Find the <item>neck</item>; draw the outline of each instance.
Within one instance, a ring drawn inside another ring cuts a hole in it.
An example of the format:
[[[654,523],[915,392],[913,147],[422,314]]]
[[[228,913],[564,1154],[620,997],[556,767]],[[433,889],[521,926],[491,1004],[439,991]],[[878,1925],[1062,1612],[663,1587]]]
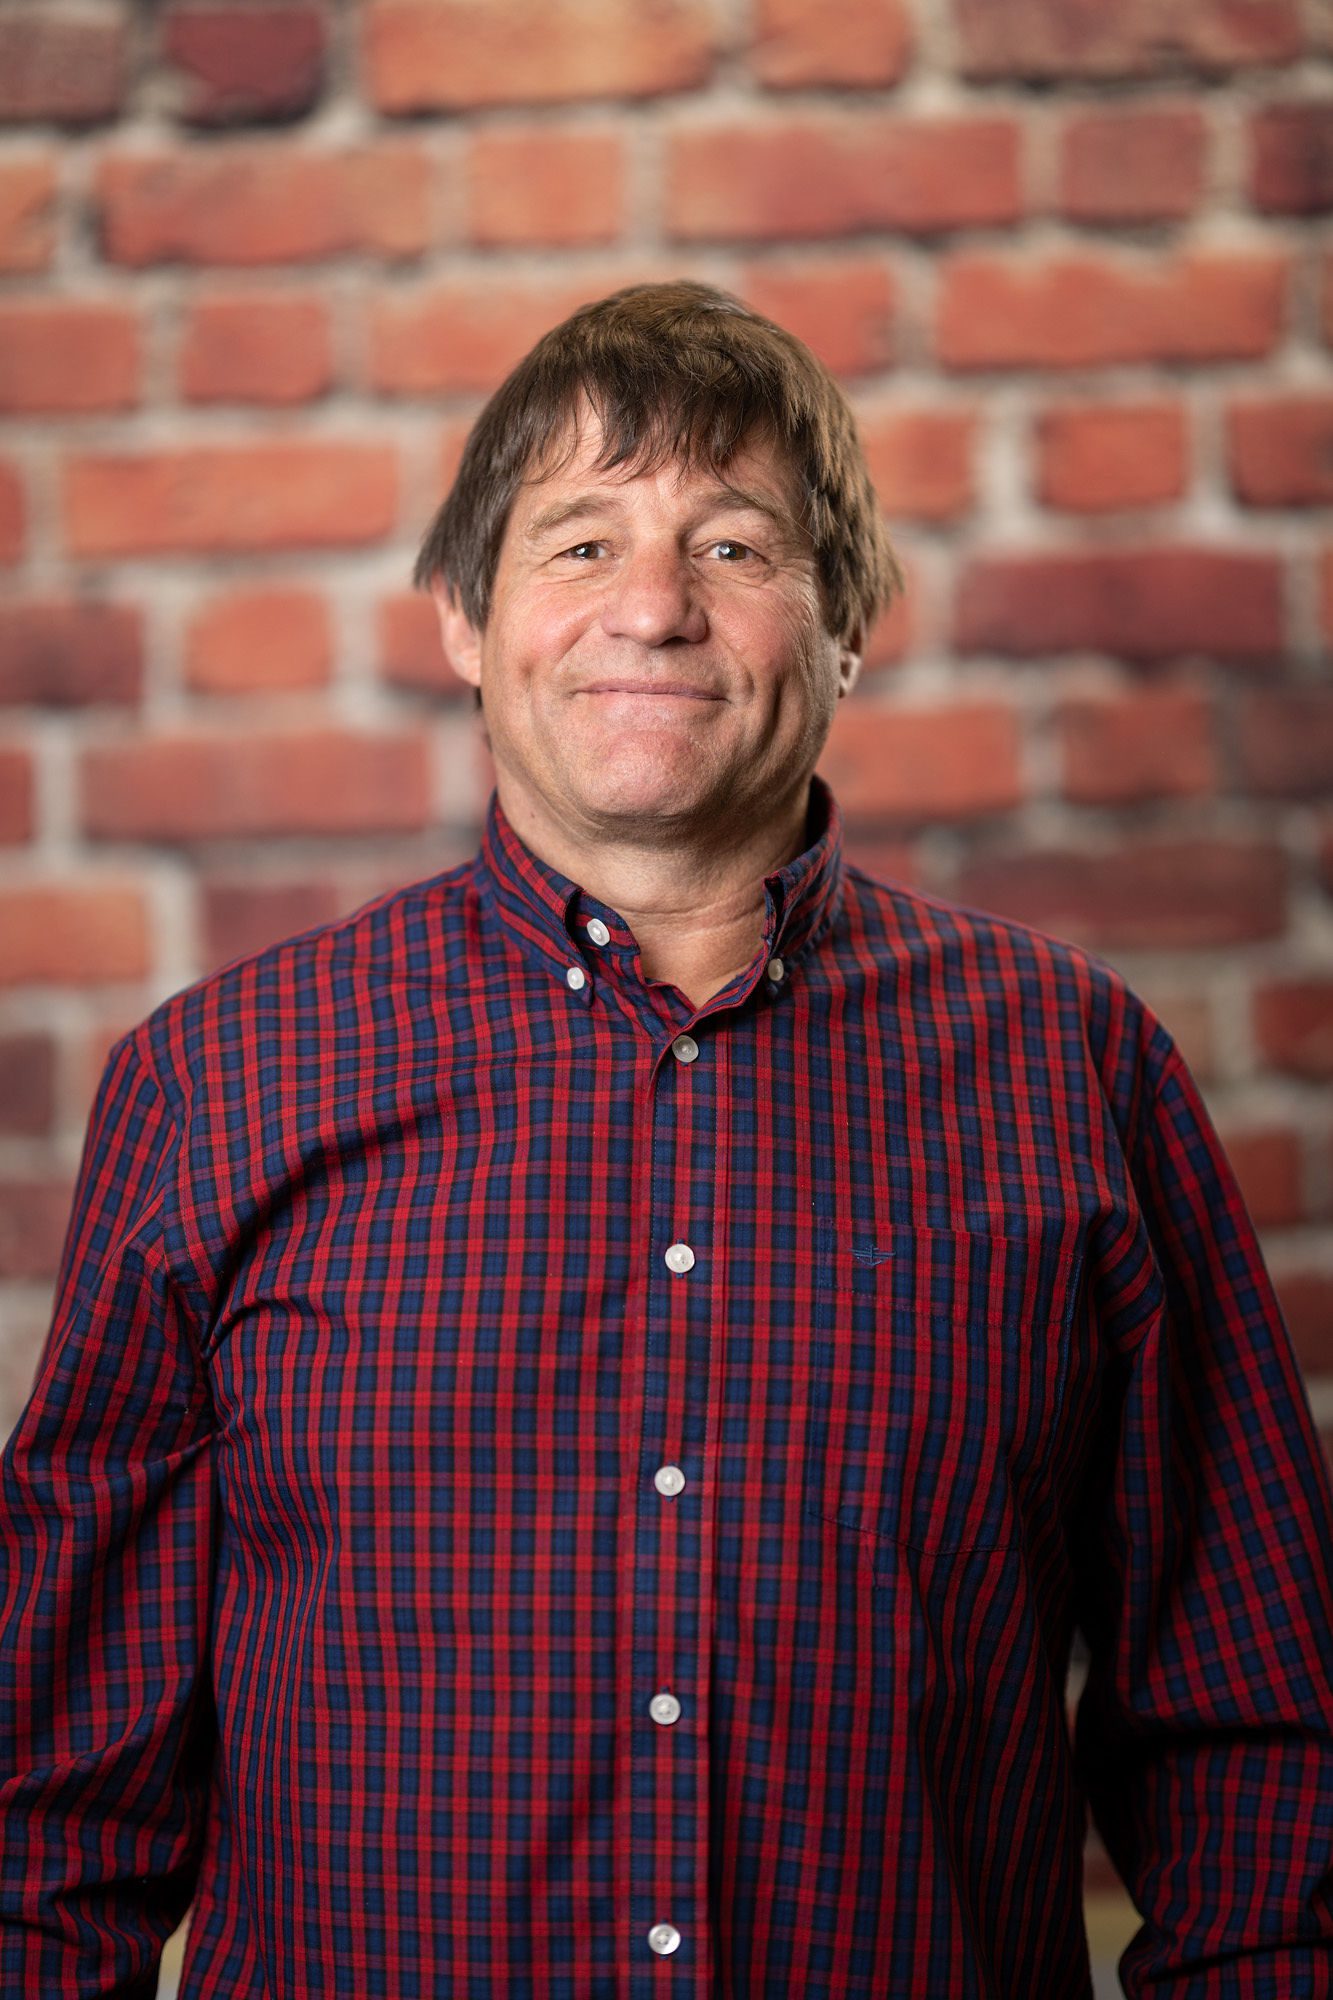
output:
[[[780,812],[742,833],[673,840],[672,845],[650,846],[605,834],[591,835],[553,819],[525,793],[514,794],[497,773],[499,802],[511,826],[532,852],[624,918],[634,933],[646,977],[675,985],[697,1009],[751,962],[762,937],[765,906],[765,878],[799,854],[805,845],[808,781]]]

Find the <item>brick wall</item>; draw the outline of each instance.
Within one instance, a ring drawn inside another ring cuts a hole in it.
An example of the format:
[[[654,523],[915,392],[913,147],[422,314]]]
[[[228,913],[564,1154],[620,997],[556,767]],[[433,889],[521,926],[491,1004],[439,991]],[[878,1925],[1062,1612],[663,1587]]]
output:
[[[1325,0],[749,0],[377,0],[361,5],[7,3],[0,20],[0,1038],[0,1433],[17,1418],[41,1337],[86,1110],[107,1044],[163,994],[226,958],[468,853],[488,783],[471,716],[406,575],[474,409],[535,335],[577,302],[636,276],[694,273],[727,284],[804,335],[848,383],[912,582],[824,759],[870,865],[1086,941],[1123,968],[1177,1031],[1200,1076],[1259,1219],[1323,1421],[1333,1427],[1333,264],[1322,234],[1333,193],[1333,12]]]

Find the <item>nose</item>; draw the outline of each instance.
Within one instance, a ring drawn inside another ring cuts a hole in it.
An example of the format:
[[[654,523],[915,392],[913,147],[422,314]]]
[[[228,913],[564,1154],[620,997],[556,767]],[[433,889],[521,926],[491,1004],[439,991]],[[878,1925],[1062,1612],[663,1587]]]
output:
[[[645,646],[661,646],[674,641],[693,642],[707,637],[707,620],[698,584],[687,555],[677,547],[660,544],[630,549],[622,556],[608,585],[602,609],[602,625],[608,635],[632,639]]]

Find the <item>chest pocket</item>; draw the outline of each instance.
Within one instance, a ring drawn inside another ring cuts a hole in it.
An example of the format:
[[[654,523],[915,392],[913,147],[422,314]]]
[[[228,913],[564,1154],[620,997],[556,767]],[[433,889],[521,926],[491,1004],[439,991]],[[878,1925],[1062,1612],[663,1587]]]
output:
[[[1077,1265],[1061,1241],[894,1225],[867,1231],[839,1223],[817,1224],[817,1267],[803,1474],[806,1509],[865,1535],[931,1552],[1011,1547],[1023,1538],[1023,1503],[1040,1484],[1064,1397]]]

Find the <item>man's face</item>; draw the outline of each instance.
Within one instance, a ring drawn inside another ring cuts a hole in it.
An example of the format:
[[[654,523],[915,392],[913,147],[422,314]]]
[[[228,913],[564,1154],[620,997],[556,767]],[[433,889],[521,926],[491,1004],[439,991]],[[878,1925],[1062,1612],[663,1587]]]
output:
[[[520,486],[505,528],[488,621],[480,633],[438,592],[446,650],[457,671],[480,690],[506,810],[519,801],[579,837],[611,837],[646,845],[778,817],[803,790],[825,740],[837,700],[854,682],[860,660],[827,632],[811,544],[797,518],[790,474],[769,444],[744,447],[720,477],[671,462],[647,474],[596,469],[601,430],[589,419],[572,456],[555,474]]]

